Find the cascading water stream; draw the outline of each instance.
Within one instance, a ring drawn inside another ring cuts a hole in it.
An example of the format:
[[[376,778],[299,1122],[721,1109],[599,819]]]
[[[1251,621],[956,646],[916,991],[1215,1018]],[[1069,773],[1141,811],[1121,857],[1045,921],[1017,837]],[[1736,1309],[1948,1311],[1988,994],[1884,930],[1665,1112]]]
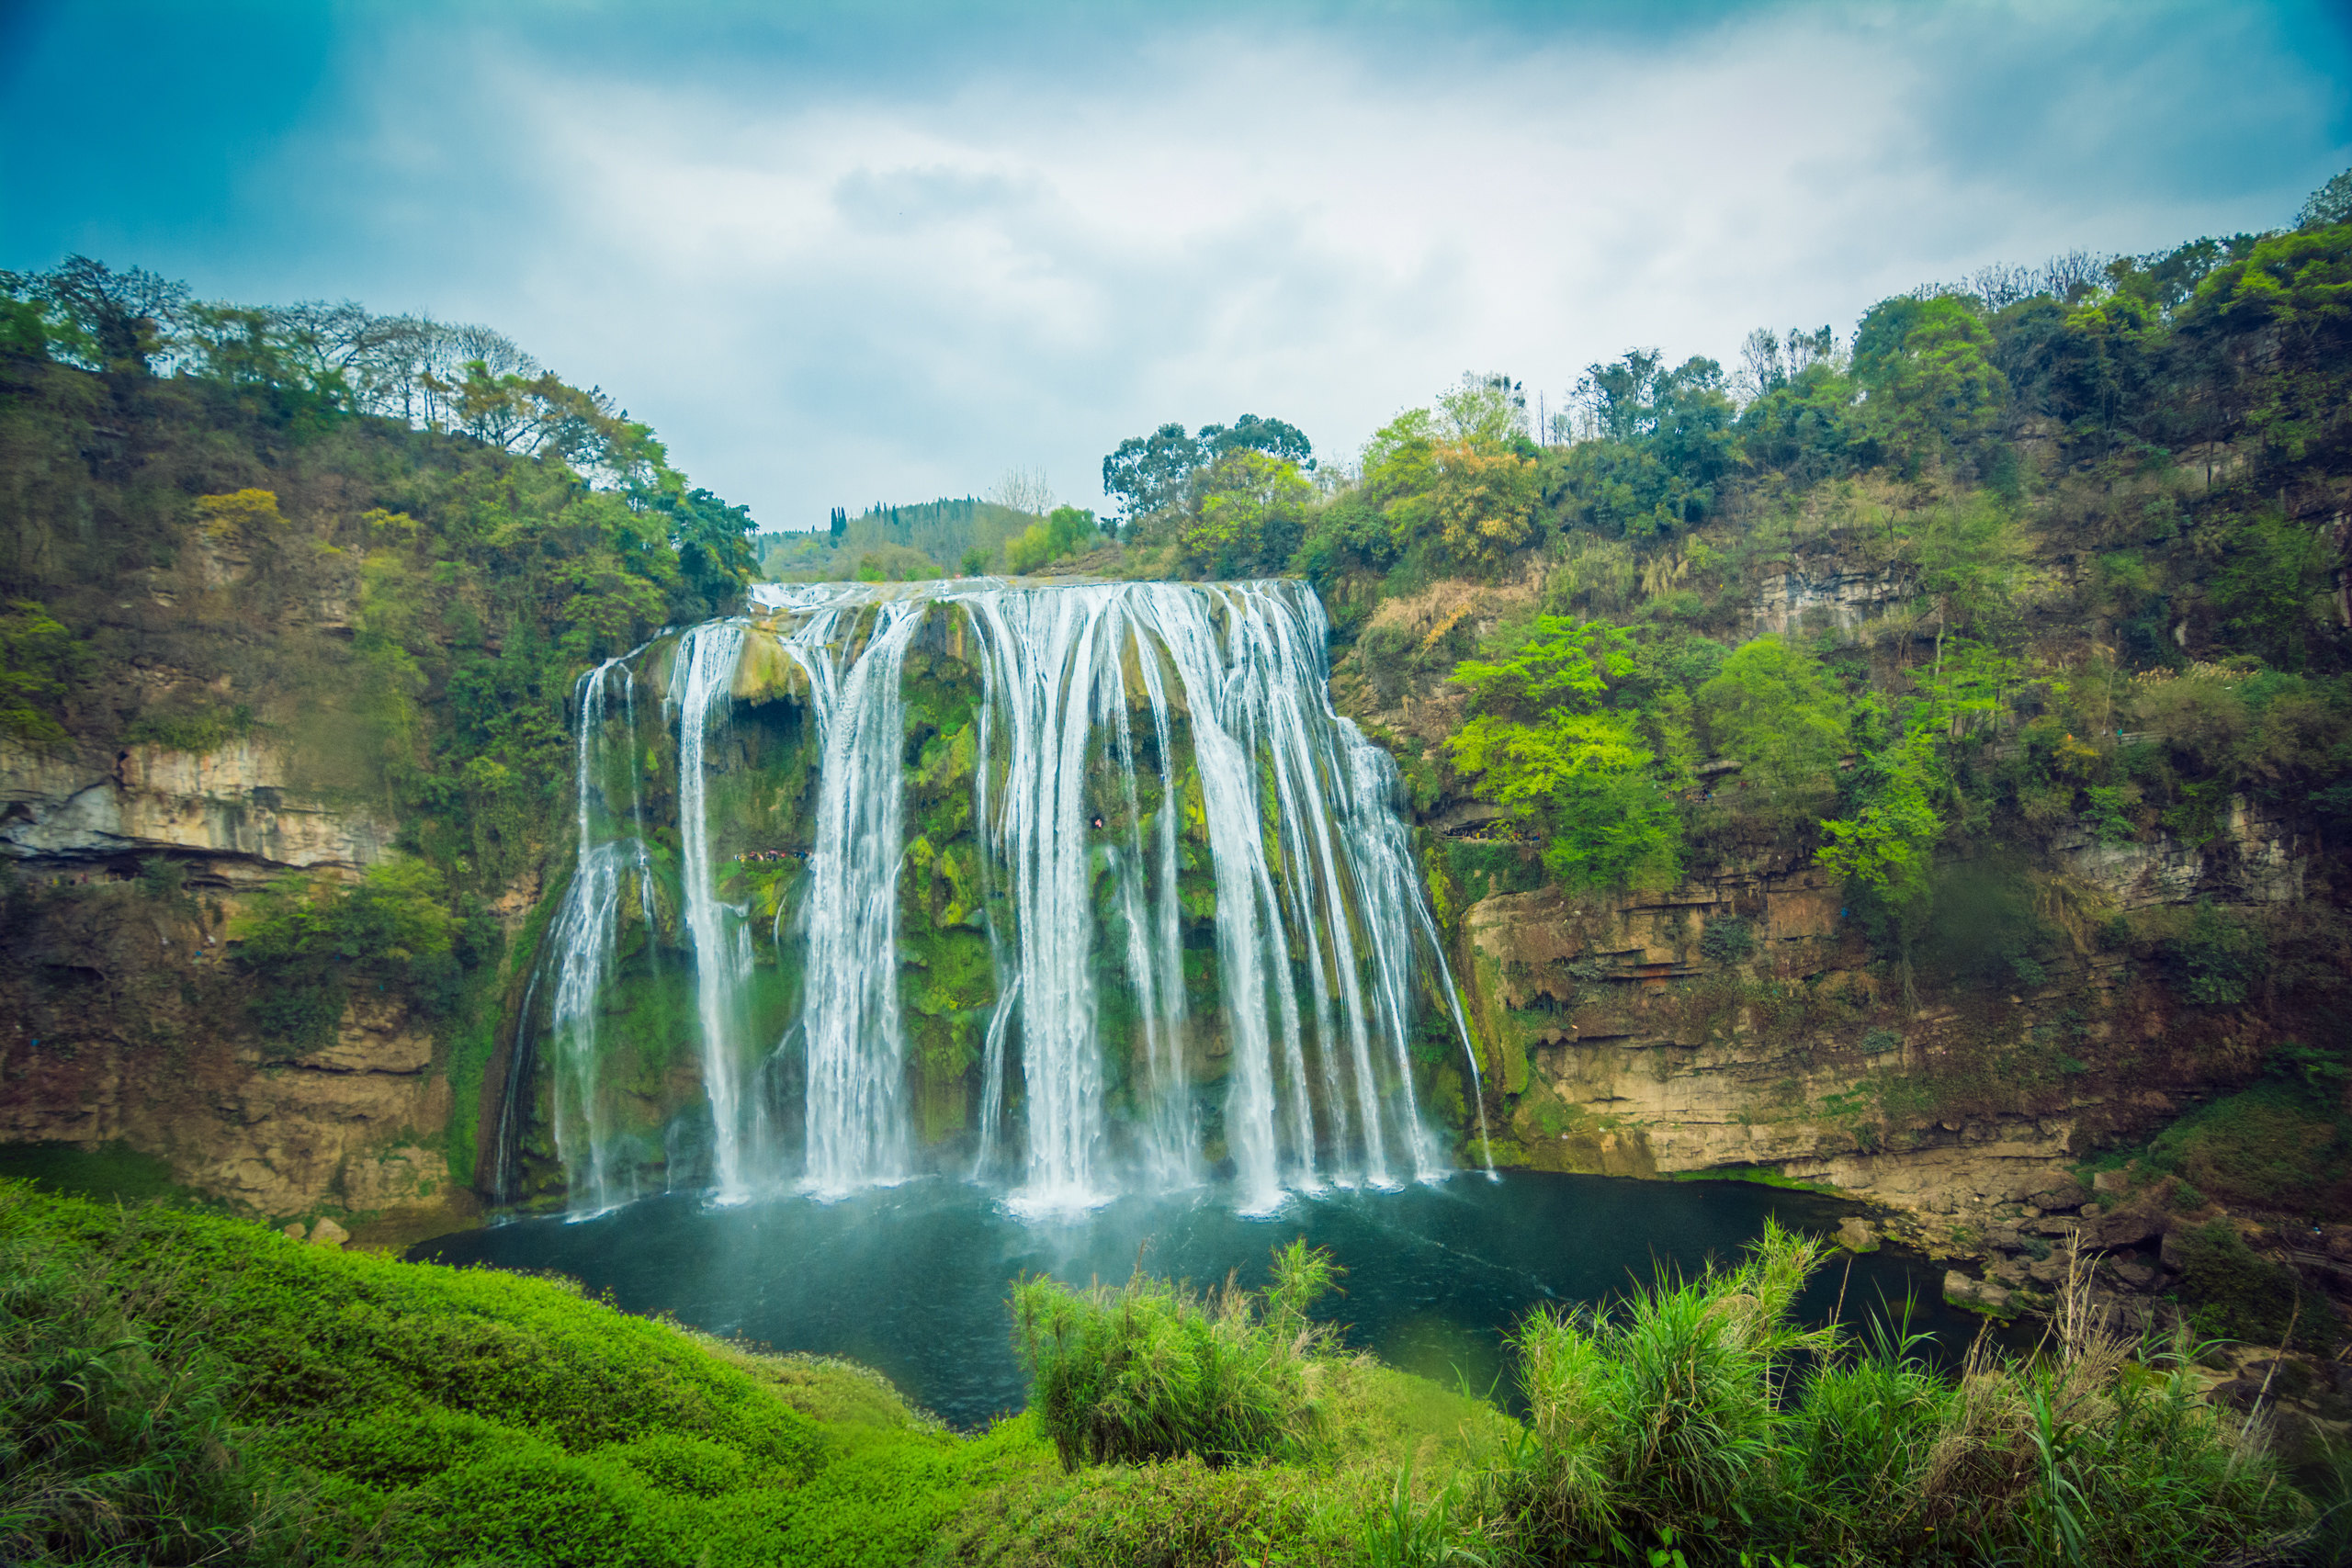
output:
[[[815,846],[809,853],[806,928],[807,995],[798,1029],[806,1052],[807,1181],[819,1193],[834,1194],[907,1175],[907,1131],[904,1106],[905,1043],[896,983],[898,885],[903,853],[903,714],[901,671],[908,643],[922,622],[921,604],[893,603],[878,606],[870,634],[853,659],[834,646],[841,612],[821,610],[784,644],[809,677],[821,752]]]
[[[621,660],[583,675],[578,699],[579,864],[550,931],[546,979],[557,1147],[578,1208],[627,1201],[637,1181],[597,1084],[610,1027],[596,1020],[624,927],[645,931],[648,966],[663,908],[692,959],[692,1039],[710,1121],[710,1175],[722,1201],[795,1179],[822,1197],[934,1168],[947,1149],[977,1177],[1015,1172],[1017,1207],[1084,1207],[1143,1182],[1162,1190],[1228,1173],[1249,1212],[1332,1183],[1381,1187],[1444,1175],[1445,1159],[1419,1112],[1409,1043],[1424,981],[1468,1044],[1450,974],[1413,865],[1394,763],[1329,705],[1322,607],[1301,584],[1104,583],[1031,588],[980,580],[915,590],[833,584],[755,590],[755,612],[679,635],[662,693],[676,759],[675,840],[648,829],[634,781],[626,826],[609,792],[616,758],[639,768],[632,674]],[[951,919],[985,967],[956,1025],[968,1067],[940,1066],[941,992],[902,990],[901,965],[941,962],[930,925],[903,947],[900,908],[932,874],[908,871],[909,843],[967,866]],[[907,814],[910,746],[961,723],[970,814],[938,818],[934,761],[926,821],[971,849],[922,840]],[[785,774],[761,774],[761,726],[728,741],[739,693],[804,714],[814,743]],[[978,698],[925,695],[919,722],[909,694],[937,680],[970,680]],[[929,1019],[922,1066],[911,1053],[909,1008]],[[657,908],[656,881],[673,874],[676,904]],[[775,1130],[797,1123],[805,1136],[797,1156]],[[673,874],[651,845],[679,846]],[[760,671],[796,669],[789,691]]]
[[[751,1072],[736,997],[752,962],[748,931],[739,913],[718,899],[710,832],[707,746],[712,725],[723,721],[745,630],[741,622],[728,619],[693,627],[678,642],[664,702],[677,717],[682,901],[694,952],[697,1026],[705,1091],[712,1116],[714,1174],[721,1201],[738,1201],[747,1195],[754,1160],[764,1145],[765,1111],[748,1091]]]

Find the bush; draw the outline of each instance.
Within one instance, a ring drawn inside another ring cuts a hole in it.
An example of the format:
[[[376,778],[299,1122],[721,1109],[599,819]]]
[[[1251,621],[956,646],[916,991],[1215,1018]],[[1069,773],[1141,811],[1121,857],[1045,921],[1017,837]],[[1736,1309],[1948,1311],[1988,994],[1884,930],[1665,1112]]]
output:
[[[1712,962],[1721,964],[1731,964],[1745,961],[1753,953],[1755,947],[1753,929],[1748,921],[1735,917],[1710,920],[1703,929],[1699,944],[1702,954]]]
[[[2203,1402],[2174,1349],[2160,1371],[2130,1367],[2127,1344],[2093,1319],[2086,1270],[2076,1269],[2062,1303],[2054,1350],[2028,1363],[2000,1360],[1980,1343],[1955,1379],[1919,1360],[1917,1339],[1885,1329],[1852,1348],[1832,1328],[1803,1329],[1791,1320],[1796,1296],[1826,1248],[1770,1225],[1742,1264],[1641,1289],[1615,1311],[1536,1314],[1517,1337],[1532,1431],[1485,1476],[1478,1510],[1508,1560],[1747,1562],[2108,1563],[2211,1561],[2290,1527],[2301,1506],[2281,1489],[2256,1438]]]
[[[1305,1309],[1334,1284],[1340,1272],[1325,1249],[1308,1249],[1302,1239],[1273,1254],[1274,1281],[1264,1292],[1239,1292],[1232,1282],[1204,1293],[1136,1272],[1124,1287],[1075,1291],[1046,1277],[1023,1278],[1013,1291],[1016,1339],[1031,1376],[1032,1403],[1064,1464],[1133,1462],[1193,1457],[1214,1466],[1278,1456],[1302,1458],[1317,1451],[1320,1416],[1308,1373],[1313,1362],[1332,1353],[1328,1330],[1306,1321]]]
[[[2325,1297],[2305,1288],[2292,1269],[2257,1256],[2228,1221],[2216,1219],[2185,1235],[2180,1245],[2183,1271],[2180,1290],[2200,1337],[2276,1347],[2289,1345],[2324,1355],[2331,1353],[2340,1337],[2336,1316]]]
[[[2199,901],[2183,930],[2161,943],[2160,953],[2174,983],[2185,1000],[2202,1005],[2231,1006],[2242,1004],[2266,967],[2268,948],[2262,931],[2251,922],[2223,913],[2208,900]]]

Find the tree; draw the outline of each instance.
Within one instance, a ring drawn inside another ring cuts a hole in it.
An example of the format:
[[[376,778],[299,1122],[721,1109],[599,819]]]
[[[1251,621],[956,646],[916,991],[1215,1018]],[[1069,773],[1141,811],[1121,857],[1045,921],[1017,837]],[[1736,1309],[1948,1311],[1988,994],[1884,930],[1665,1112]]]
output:
[[[1211,425],[1203,427],[1197,439],[1205,448],[1210,462],[1234,451],[1246,449],[1258,451],[1306,470],[1314,468],[1311,443],[1297,427],[1278,419],[1264,419],[1246,412],[1230,426]]]
[[[1839,761],[1846,749],[1849,727],[1849,702],[1814,655],[1769,634],[1744,644],[1726,658],[1718,672],[1697,690],[1696,702],[1718,753],[1744,763],[1744,779],[1759,785],[1777,815],[1801,818],[1834,791]]]
[[[67,735],[53,714],[56,700],[66,693],[84,662],[84,650],[65,627],[35,601],[17,600],[0,616],[0,734],[29,746],[45,748],[64,743]]]
[[[2309,197],[2296,215],[2296,228],[2306,230],[2352,221],[2352,169],[2333,177]]]
[[[1889,457],[1910,472],[1939,460],[1955,448],[1966,448],[1993,430],[2007,401],[2007,381],[1992,361],[1993,337],[1968,298],[1953,293],[1923,298],[1906,296],[1883,301],[1865,316],[1853,340],[1853,376],[1865,390],[1864,423]]]
[[[1458,387],[1437,396],[1438,411],[1453,443],[1484,451],[1510,446],[1515,439],[1525,439],[1530,432],[1523,385],[1498,372],[1478,373],[1465,371]]]
[[[1102,462],[1103,492],[1118,503],[1119,521],[1130,530],[1139,523],[1180,511],[1188,500],[1192,478],[1206,460],[1205,447],[1179,423],[1163,423],[1148,437],[1127,437]]]
[[[731,506],[707,489],[697,488],[684,493],[664,492],[656,504],[669,521],[669,539],[677,555],[683,599],[676,619],[700,619],[723,613],[736,604],[758,570],[751,537],[757,526],[746,506]]]
[[[1400,548],[1433,536],[1454,567],[1470,571],[1492,571],[1507,555],[1524,547],[1534,535],[1534,513],[1542,495],[1537,463],[1510,452],[1465,443],[1446,443],[1431,449],[1429,488],[1394,502],[1388,510]]]
[[[1200,477],[1197,512],[1178,526],[1177,543],[1188,567],[1220,578],[1282,570],[1303,536],[1306,507],[1313,497],[1313,487],[1295,465],[1250,447],[1231,450]]]
[[[1826,841],[1816,853],[1816,863],[1872,899],[1891,916],[1895,929],[1905,1005],[1917,1007],[1912,949],[1930,907],[1934,850],[1944,827],[1934,803],[1943,783],[1929,728],[1913,725],[1893,744],[1865,756],[1858,770],[1851,815],[1821,823]]]
[[[48,274],[0,274],[0,291],[39,303],[74,326],[72,356],[96,369],[148,373],[152,358],[164,352],[190,298],[187,286],[135,266],[119,273],[90,258],[75,254]]]
[[[1017,468],[1007,471],[989,494],[989,500],[1010,510],[1043,516],[1054,504],[1055,498],[1042,468],[1024,469]]]
[[[1451,680],[1469,690],[1473,716],[1447,742],[1456,767],[1480,779],[1480,792],[1543,837],[1546,869],[1565,886],[1665,886],[1679,874],[1680,832],[1677,809],[1653,773],[1655,755],[1644,742],[1639,715],[1606,709],[1611,682],[1629,674],[1634,662],[1631,634],[1623,629],[1566,617],[1541,616],[1457,667]]]

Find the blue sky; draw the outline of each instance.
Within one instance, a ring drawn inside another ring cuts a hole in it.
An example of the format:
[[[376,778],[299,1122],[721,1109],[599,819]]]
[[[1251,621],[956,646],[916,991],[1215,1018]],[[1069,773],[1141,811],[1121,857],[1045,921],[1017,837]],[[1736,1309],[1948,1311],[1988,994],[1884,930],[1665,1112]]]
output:
[[[1098,505],[1101,455],[1161,421],[1286,417],[1339,456],[1467,369],[1506,369],[1556,406],[1585,364],[1638,344],[1729,359],[1749,326],[1849,326],[1871,300],[1926,281],[2074,249],[2144,251],[2202,233],[2275,226],[2352,157],[2352,31],[2340,6],[2282,4],[1468,5],[1136,6],[508,4],[126,5],[0,0],[0,267],[44,266],[74,251],[186,278],[201,295],[254,303],[327,297],[498,326],[570,380],[603,386],[662,433],[684,468],[775,527],[820,524],[828,507],[986,491],[1009,468],[1041,468],[1063,500]]]

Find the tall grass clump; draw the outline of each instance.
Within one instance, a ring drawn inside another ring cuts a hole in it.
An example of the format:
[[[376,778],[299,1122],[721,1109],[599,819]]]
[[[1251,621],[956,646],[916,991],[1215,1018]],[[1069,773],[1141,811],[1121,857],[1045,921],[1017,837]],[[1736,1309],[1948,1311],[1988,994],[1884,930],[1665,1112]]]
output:
[[[1516,1337],[1530,1428],[1485,1474],[1485,1507],[1501,1557],[1545,1563],[1610,1561],[1803,1562],[1808,1564],[2146,1564],[2203,1562],[2286,1549],[2304,1510],[2267,1456],[2261,1427],[2206,1404],[2186,1371],[2185,1347],[2162,1351],[2116,1334],[2091,1304],[2086,1270],[2077,1268],[2050,1341],[2027,1359],[1998,1357],[1980,1340],[1954,1378],[1918,1359],[1918,1338],[1884,1327],[1852,1341],[1833,1327],[1802,1328],[1790,1315],[1797,1292],[1821,1262],[1825,1246],[1771,1226],[1739,1265],[1651,1284],[1614,1308],[1533,1315]]]
[[[1341,1272],[1326,1249],[1309,1249],[1302,1239],[1273,1252],[1273,1280],[1263,1292],[1240,1291],[1230,1275],[1223,1286],[1204,1292],[1136,1272],[1124,1286],[1073,1289],[1042,1275],[1015,1281],[1012,1297],[1016,1340],[1031,1377],[1032,1405],[1068,1471],[1087,1463],[1134,1463],[1193,1456],[1214,1466],[1261,1460],[1310,1458],[1322,1446],[1325,1364],[1341,1358],[1332,1330],[1307,1318],[1307,1308],[1334,1286]]]
[[[230,1375],[218,1359],[123,1311],[89,1270],[74,1269],[47,1246],[0,1247],[0,1562],[17,1563],[268,1562],[279,1559],[286,1506],[277,1489],[230,1444]]]

